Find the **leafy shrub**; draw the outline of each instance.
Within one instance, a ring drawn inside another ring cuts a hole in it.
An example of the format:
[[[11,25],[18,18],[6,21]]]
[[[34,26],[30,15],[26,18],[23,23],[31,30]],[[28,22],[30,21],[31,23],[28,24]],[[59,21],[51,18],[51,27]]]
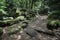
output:
[[[7,25],[11,25],[15,23],[18,23],[18,21],[30,20],[31,18],[35,17],[36,14],[35,11],[33,11],[34,9],[33,8],[35,6],[35,2],[33,0],[26,0],[26,1],[25,0],[22,0],[23,1],[19,0],[18,2],[17,0],[3,0],[3,1],[0,1],[0,2],[2,2],[0,3],[1,5],[0,5],[1,7],[4,6],[4,8],[0,8],[0,23],[1,25],[0,26],[5,26],[7,24]],[[35,1],[40,3],[40,1],[38,0],[37,1],[35,0]],[[37,6],[40,6],[41,4]],[[32,4],[30,5],[30,4]],[[21,6],[23,6],[21,7]],[[25,13],[25,12],[27,12]],[[34,3],[33,2],[34,2]],[[1,3],[2,3],[2,4]],[[33,4],[32,3],[33,3]],[[34,5],[33,5],[34,4]],[[31,10],[30,10],[31,9]]]
[[[58,19],[59,21],[60,17],[60,11],[53,11],[52,13],[51,11],[49,15],[48,13],[48,19]]]

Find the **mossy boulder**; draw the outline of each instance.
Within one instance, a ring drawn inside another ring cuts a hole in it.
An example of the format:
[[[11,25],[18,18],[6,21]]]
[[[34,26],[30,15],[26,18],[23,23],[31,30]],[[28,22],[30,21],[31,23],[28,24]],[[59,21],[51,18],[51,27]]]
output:
[[[15,34],[21,30],[17,29],[13,29],[15,28],[11,29],[8,33],[10,35]]]
[[[10,35],[15,34],[21,30],[21,26],[18,26],[14,25],[10,27],[9,28],[7,31],[8,34]]]
[[[55,29],[59,27],[60,27],[60,21],[56,20],[48,20],[47,24],[47,28],[50,29]]]

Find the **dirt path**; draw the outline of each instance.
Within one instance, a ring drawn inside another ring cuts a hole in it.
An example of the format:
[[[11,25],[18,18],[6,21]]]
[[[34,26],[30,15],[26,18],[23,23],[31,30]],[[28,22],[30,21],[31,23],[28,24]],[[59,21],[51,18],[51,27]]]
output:
[[[53,33],[49,30],[46,28],[47,16],[48,15],[38,15],[38,16],[37,20],[34,20],[30,22],[27,28],[25,28],[23,34],[22,32],[22,36],[21,40],[57,40],[57,39],[54,35],[53,37]]]
[[[57,36],[56,38],[51,31],[46,28],[47,16],[48,15],[38,15],[37,19],[36,20],[32,20],[25,29],[23,29],[18,33],[13,35],[7,36],[6,35],[5,39],[2,40],[57,40]],[[6,39],[6,37],[7,37],[7,38]]]

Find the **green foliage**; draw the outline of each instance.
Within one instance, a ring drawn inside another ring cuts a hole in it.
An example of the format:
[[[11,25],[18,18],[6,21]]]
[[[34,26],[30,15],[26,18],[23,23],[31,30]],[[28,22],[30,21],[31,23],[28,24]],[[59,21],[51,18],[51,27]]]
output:
[[[50,27],[52,28],[55,27],[59,27],[57,26],[60,25],[59,23],[60,21],[60,1],[58,0],[45,0],[44,2],[47,7],[48,7],[48,11],[49,15],[48,13],[48,19],[47,17],[48,21],[47,23],[49,26]],[[59,21],[57,21],[58,19]],[[52,27],[52,26],[53,26],[53,27]]]
[[[42,10],[43,11],[44,10],[44,5],[43,3],[42,0],[2,0],[2,1],[0,1],[0,23],[1,25],[0,26],[11,25],[19,22],[19,21],[25,21],[25,20],[29,20],[32,19],[33,17],[36,17],[37,14],[37,15],[39,10],[41,11]],[[41,8],[43,8],[43,10]],[[41,10],[40,9],[41,9]],[[28,23],[28,22],[27,23]],[[24,24],[25,25],[25,24]]]
[[[4,33],[3,32],[3,29],[0,27],[0,34]]]
[[[44,11],[48,8],[44,5],[43,0],[0,0],[0,27],[9,26],[11,27],[6,27],[8,28],[7,33],[10,34],[14,34],[20,31],[22,27],[23,28],[27,27],[27,25],[29,21],[30,20],[34,18],[34,16],[35,18],[37,14],[40,13],[45,13],[47,11]],[[1,27],[0,29],[0,33],[3,33],[3,29]],[[14,25],[12,24],[15,24],[18,23],[20,24],[18,25]],[[10,26],[12,25],[13,25],[14,26]],[[20,23],[18,22],[22,22]]]
[[[0,10],[1,9],[7,8],[5,7],[6,3],[5,5],[5,0],[1,0],[3,1],[0,0]]]

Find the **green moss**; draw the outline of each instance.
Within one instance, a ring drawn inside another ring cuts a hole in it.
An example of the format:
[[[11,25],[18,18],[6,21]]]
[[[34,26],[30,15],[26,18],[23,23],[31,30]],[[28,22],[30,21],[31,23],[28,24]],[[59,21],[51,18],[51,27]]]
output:
[[[15,34],[21,30],[21,26],[18,26],[14,25],[10,27],[7,32],[9,35]]]
[[[53,26],[56,26],[59,22],[55,20],[54,20],[49,23]]]
[[[49,19],[48,24],[52,26],[57,26],[58,23],[59,25],[59,21],[55,20],[50,20]]]
[[[56,20],[48,20],[47,24],[47,28],[51,30],[56,29],[59,27],[60,27],[60,21]]]

